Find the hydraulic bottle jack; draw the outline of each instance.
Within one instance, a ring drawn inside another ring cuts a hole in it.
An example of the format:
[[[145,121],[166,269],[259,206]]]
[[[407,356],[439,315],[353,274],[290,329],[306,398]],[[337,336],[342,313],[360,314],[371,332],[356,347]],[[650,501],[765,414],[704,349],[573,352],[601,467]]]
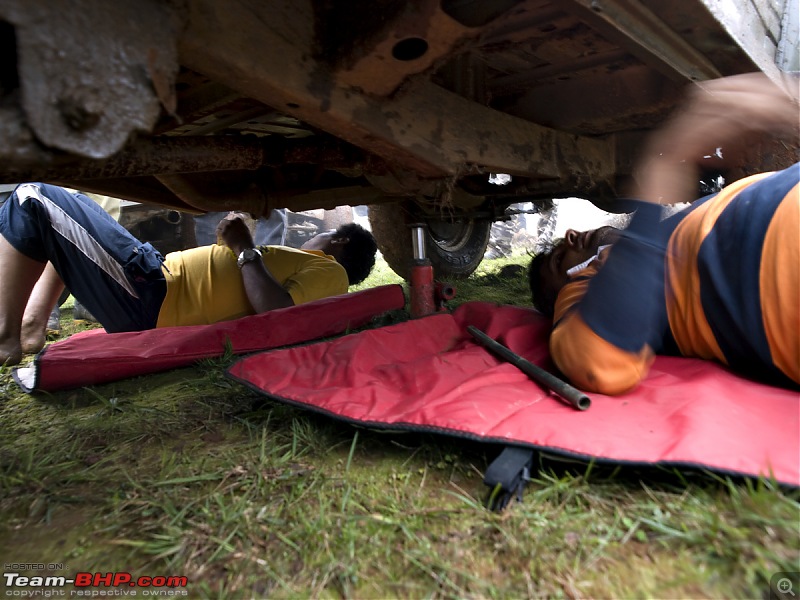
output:
[[[411,268],[410,289],[410,314],[412,318],[416,318],[432,314],[436,312],[445,310],[444,301],[452,299],[455,295],[455,288],[448,284],[434,281],[434,274],[431,262],[426,256],[425,243],[425,235],[426,224],[416,223],[411,225],[413,259]]]

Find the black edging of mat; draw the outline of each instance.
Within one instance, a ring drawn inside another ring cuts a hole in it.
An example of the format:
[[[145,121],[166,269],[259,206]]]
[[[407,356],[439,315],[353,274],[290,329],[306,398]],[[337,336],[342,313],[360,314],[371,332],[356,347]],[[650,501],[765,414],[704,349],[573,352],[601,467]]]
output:
[[[224,371],[227,377],[265,397],[284,404],[303,409],[352,425],[379,430],[424,433],[434,433],[450,437],[503,446],[513,446],[529,448],[541,452],[549,452],[590,463],[594,462],[602,465],[651,468],[660,467],[686,468],[754,480],[764,479],[789,489],[800,489],[800,486],[777,480],[771,476],[759,475],[728,469],[713,467],[700,463],[680,461],[668,461],[650,462],[608,458],[594,455],[585,454],[557,447],[540,445],[528,442],[483,436],[473,433],[438,426],[403,423],[388,424],[383,422],[365,421],[347,417],[315,405],[267,393],[256,385],[229,372],[239,361]]]

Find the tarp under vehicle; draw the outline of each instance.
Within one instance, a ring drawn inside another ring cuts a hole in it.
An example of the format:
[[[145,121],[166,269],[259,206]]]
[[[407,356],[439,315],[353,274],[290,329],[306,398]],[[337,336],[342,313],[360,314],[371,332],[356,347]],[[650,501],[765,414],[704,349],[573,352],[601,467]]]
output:
[[[227,371],[231,377],[273,398],[360,425],[397,430],[431,431],[483,441],[545,449],[569,456],[619,463],[700,467],[724,473],[771,478],[791,486],[800,486],[800,395],[795,391],[768,386],[738,377],[721,366],[708,361],[676,357],[658,357],[647,379],[634,391],[619,397],[590,394],[592,406],[582,413],[558,400],[513,366],[500,360],[473,339],[466,331],[467,325],[474,325],[535,364],[548,366],[547,340],[550,322],[532,310],[484,303],[466,303],[451,314],[440,314],[309,345],[259,353],[239,360]]]
[[[229,321],[206,325],[173,327],[134,332],[108,334],[101,330],[92,330],[76,334],[67,339],[47,346],[34,360],[32,364],[13,370],[13,377],[25,392],[42,391],[50,392],[89,385],[94,385],[190,365],[201,359],[221,356],[225,353],[240,354],[295,344],[339,334],[364,325],[377,315],[405,307],[405,298],[401,285],[386,285]]]

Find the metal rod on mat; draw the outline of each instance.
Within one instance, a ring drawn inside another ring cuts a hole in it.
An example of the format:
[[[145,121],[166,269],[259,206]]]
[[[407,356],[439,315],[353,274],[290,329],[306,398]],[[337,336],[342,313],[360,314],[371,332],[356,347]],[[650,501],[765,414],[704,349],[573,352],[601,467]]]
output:
[[[579,390],[545,370],[526,360],[503,345],[499,343],[474,326],[468,326],[467,331],[487,348],[518,368],[531,378],[556,394],[576,409],[582,411],[588,409],[591,404],[590,398]]]

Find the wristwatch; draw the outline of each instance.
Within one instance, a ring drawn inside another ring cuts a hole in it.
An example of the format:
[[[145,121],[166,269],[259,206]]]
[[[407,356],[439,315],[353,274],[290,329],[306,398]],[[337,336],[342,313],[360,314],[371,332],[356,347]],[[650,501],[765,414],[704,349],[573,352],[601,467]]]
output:
[[[261,251],[256,248],[247,248],[242,251],[239,255],[237,261],[237,266],[241,269],[243,265],[254,260],[261,257],[262,255]]]

